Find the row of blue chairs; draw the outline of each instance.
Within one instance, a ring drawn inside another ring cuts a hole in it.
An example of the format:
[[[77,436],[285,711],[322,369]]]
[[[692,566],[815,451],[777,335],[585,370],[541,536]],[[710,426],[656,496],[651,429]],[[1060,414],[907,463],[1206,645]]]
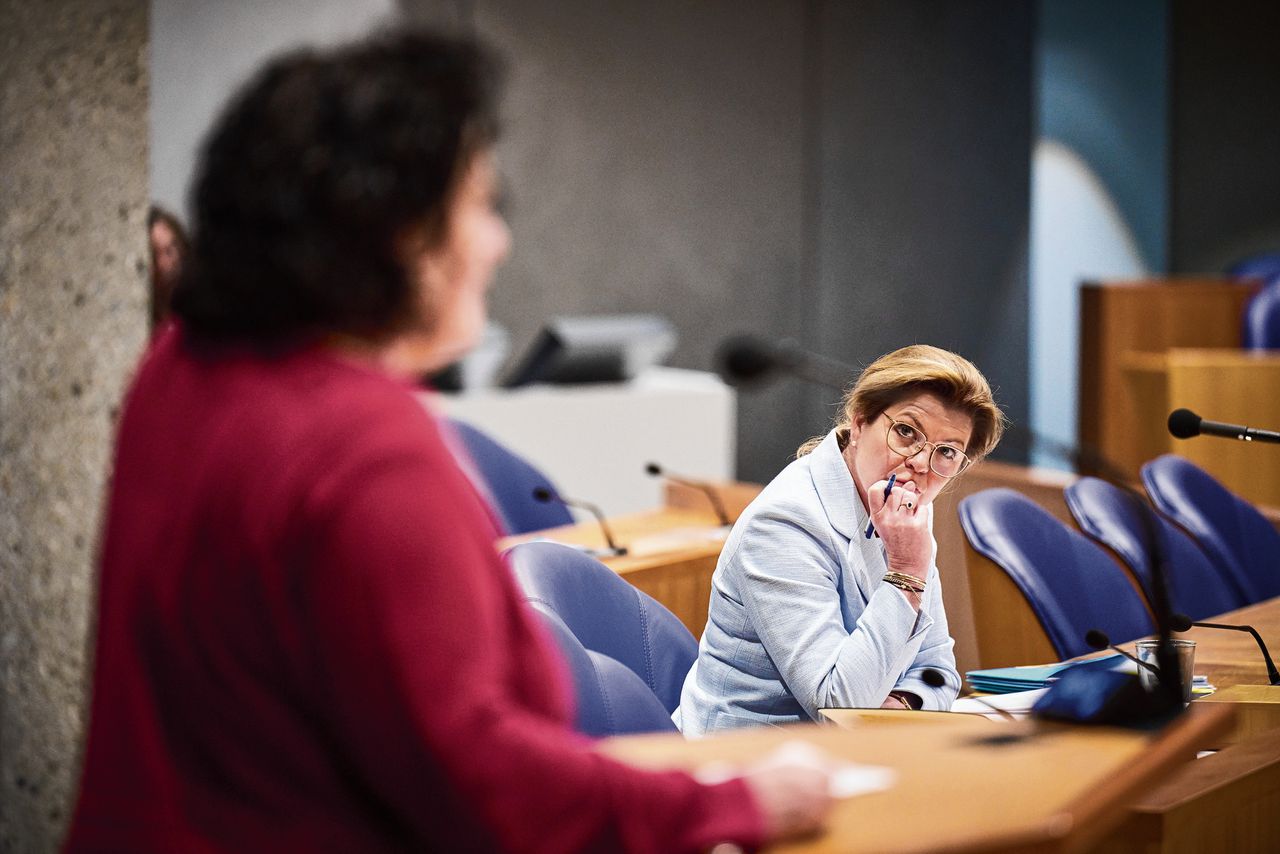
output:
[[[1246,305],[1243,326],[1243,345],[1246,349],[1257,350],[1280,349],[1280,253],[1272,252],[1248,258],[1234,265],[1227,274],[1239,278],[1261,279],[1263,283],[1261,288]]]
[[[1155,631],[1151,613],[1152,551],[1147,547],[1154,535],[1165,568],[1172,608],[1197,620],[1280,595],[1280,534],[1251,504],[1233,493],[1200,468],[1180,457],[1167,454],[1142,466],[1142,482],[1154,508],[1139,508],[1133,495],[1096,478],[1084,478],[1065,489],[1066,504],[1083,534],[1068,527],[1025,496],[1008,489],[985,490],[960,501],[960,523],[972,547],[1005,573],[1024,596],[1060,659],[1089,652],[1084,636],[1091,629],[1100,629],[1115,639],[1129,640]],[[1128,577],[1107,549],[1128,569]]]
[[[576,730],[594,736],[676,730],[671,716],[679,702],[683,681],[697,655],[697,640],[669,610],[590,556],[568,546],[545,541],[520,544],[506,551],[506,557],[528,602],[539,615],[569,668],[576,700]],[[450,418],[447,428],[462,444],[469,462],[508,534],[521,534],[572,523],[573,518],[563,503],[536,501],[533,493],[543,490],[559,495],[552,481],[535,466],[469,423]]]

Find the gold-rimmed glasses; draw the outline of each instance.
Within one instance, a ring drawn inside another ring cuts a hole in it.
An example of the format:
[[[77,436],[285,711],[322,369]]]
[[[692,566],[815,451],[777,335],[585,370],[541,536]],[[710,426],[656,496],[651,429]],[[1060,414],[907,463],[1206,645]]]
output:
[[[949,444],[930,443],[919,429],[909,423],[896,420],[887,413],[883,414],[891,421],[887,433],[888,448],[904,458],[913,457],[926,448],[931,448],[927,463],[930,470],[941,477],[949,479],[962,473],[969,464],[969,458],[961,449]]]

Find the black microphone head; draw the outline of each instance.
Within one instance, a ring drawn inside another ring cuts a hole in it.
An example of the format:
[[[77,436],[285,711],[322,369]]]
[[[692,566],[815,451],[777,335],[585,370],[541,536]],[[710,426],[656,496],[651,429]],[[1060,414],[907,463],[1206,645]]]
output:
[[[1168,418],[1168,430],[1175,438],[1186,439],[1200,435],[1202,418],[1187,408],[1180,408],[1173,411]]]
[[[653,462],[648,462],[645,467],[645,471],[652,476],[661,476],[663,473],[661,467],[657,464]]]
[[[945,680],[942,674],[938,670],[931,668],[926,668],[921,674],[921,679],[928,687],[935,688],[942,688],[945,684]]]
[[[717,370],[722,379],[731,385],[749,384],[764,379],[778,367],[779,359],[775,347],[767,340],[751,335],[736,335],[724,340],[717,349],[716,356]]]
[[[553,493],[548,489],[544,487],[535,487],[532,492],[532,497],[537,501],[545,503],[551,502],[554,498]]]
[[[1096,650],[1100,650],[1108,648],[1111,644],[1108,635],[1104,632],[1098,629],[1091,629],[1086,633],[1085,638],[1087,645]]]
[[[1179,613],[1174,613],[1170,615],[1169,626],[1172,631],[1179,632],[1187,632],[1192,626],[1192,621],[1187,615]]]

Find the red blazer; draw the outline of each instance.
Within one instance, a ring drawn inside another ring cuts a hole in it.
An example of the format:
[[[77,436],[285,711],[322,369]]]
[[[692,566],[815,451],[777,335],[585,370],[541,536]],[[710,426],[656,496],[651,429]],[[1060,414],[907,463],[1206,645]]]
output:
[[[270,358],[243,353],[198,356],[175,327],[162,335],[144,361],[122,414],[101,562],[99,617],[90,726],[80,796],[67,845],[70,850],[190,851],[317,850],[693,851],[726,839],[754,846],[762,839],[762,818],[741,780],[707,788],[680,772],[642,772],[603,757],[570,729],[571,711],[563,668],[494,549],[496,533],[486,509],[440,439],[435,424],[402,383],[314,348]]]

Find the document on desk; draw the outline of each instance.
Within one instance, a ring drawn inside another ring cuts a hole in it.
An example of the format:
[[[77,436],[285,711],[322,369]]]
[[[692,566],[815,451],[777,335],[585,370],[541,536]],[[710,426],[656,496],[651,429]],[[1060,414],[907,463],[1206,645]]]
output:
[[[795,739],[783,743],[755,765],[800,765],[824,771],[830,775],[829,793],[832,798],[849,798],[888,789],[895,784],[898,774],[893,768],[855,763],[833,756],[810,742]],[[718,783],[741,775],[744,770],[740,765],[726,762],[712,762],[694,771],[695,778],[706,784]]]
[[[997,720],[1004,718],[996,709],[1000,709],[1018,718],[1029,714],[1033,706],[1048,689],[1043,687],[1029,690],[986,696],[980,700],[971,698],[960,698],[954,701],[951,709],[952,713],[978,714]]]

